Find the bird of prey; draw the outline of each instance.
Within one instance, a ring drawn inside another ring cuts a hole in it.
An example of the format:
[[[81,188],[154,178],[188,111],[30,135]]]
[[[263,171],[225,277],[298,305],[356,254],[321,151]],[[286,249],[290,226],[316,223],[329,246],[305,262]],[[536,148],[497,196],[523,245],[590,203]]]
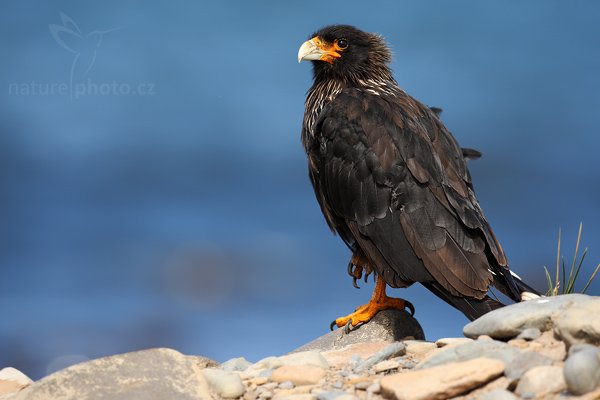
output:
[[[348,271],[355,281],[365,273],[376,272],[376,285],[371,301],[347,316],[336,319],[332,324],[348,329],[368,321],[380,310],[388,308],[408,309],[414,314],[414,307],[408,301],[386,296],[386,285],[396,288],[419,282],[436,295],[465,314],[471,320],[503,305],[487,295],[492,285],[514,301],[520,301],[524,292],[537,293],[509,269],[506,257],[478,203],[465,160],[481,155],[472,149],[461,149],[452,135],[439,119],[439,109],[427,107],[403,91],[394,79],[390,68],[391,52],[383,37],[346,25],[332,25],[315,32],[299,49],[298,61],[307,60],[313,63],[313,84],[307,95],[302,130],[302,142],[308,157],[309,176],[322,212],[331,230],[338,234],[352,252]]]

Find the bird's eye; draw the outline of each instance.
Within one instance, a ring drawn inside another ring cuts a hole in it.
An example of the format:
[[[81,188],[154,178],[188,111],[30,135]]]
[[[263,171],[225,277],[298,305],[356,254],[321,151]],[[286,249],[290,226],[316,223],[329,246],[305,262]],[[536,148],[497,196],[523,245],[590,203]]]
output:
[[[340,49],[346,49],[348,46],[348,41],[345,39],[338,39],[336,42],[337,47]]]

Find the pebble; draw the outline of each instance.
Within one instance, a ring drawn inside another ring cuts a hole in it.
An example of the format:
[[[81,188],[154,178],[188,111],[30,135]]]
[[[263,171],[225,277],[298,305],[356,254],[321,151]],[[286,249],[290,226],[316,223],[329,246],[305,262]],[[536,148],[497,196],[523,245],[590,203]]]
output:
[[[494,310],[471,322],[464,327],[463,333],[466,337],[475,338],[481,335],[488,335],[495,339],[510,339],[517,336],[526,329],[531,328],[536,328],[541,331],[545,331],[552,328],[552,318],[573,305],[589,301],[594,298],[581,294],[570,294],[558,296],[541,298],[518,303],[514,304],[509,307],[504,307]]]
[[[291,381],[295,386],[315,384],[325,377],[326,373],[325,369],[321,367],[310,365],[285,365],[274,370],[271,376],[271,379],[276,382],[280,382]]]
[[[287,366],[304,365],[310,365],[319,367],[327,369],[330,365],[323,355],[319,352],[314,350],[310,350],[308,351],[298,352],[278,357],[279,365]]]
[[[515,393],[526,398],[531,398],[544,396],[548,394],[560,392],[566,388],[566,384],[563,375],[563,369],[559,366],[539,366],[531,369],[524,373],[516,386]]]
[[[439,348],[447,346],[450,346],[463,344],[474,341],[472,340],[474,339],[466,338],[442,338],[435,341],[436,346]]]
[[[342,391],[321,391],[316,396],[317,400],[354,400],[358,398],[355,396]]]
[[[534,367],[553,364],[553,359],[532,351],[524,351],[513,358],[512,362],[508,363],[504,373],[506,377],[513,381],[519,380],[524,373]]]
[[[600,317],[592,318],[589,316],[600,316],[600,298],[596,298],[587,302],[576,304],[560,313],[555,322],[554,333],[566,343],[567,347],[576,344],[582,344],[586,343],[596,345],[600,345]]]
[[[385,360],[378,363],[373,367],[375,373],[378,373],[395,369],[397,369],[402,366],[401,365],[397,360],[393,359],[391,360]]]
[[[501,375],[505,367],[503,361],[485,358],[477,358],[466,361],[446,364],[426,369],[385,376],[380,381],[382,394],[386,397],[390,397],[400,400],[419,400],[449,398],[462,394],[482,385],[491,380]]]
[[[20,371],[11,367],[7,367],[0,370],[0,380],[5,381],[11,381],[23,386],[29,385],[34,382],[31,379]]]
[[[505,389],[496,389],[484,394],[481,398],[481,400],[517,400],[518,398],[511,392]]]
[[[367,393],[376,393],[374,394],[380,393],[381,389],[381,387],[380,382],[375,382],[369,386],[366,390]]]
[[[11,367],[7,367],[0,370],[0,399],[3,398],[2,394],[14,393],[19,391],[34,382],[31,379],[17,369]]]
[[[480,357],[485,357],[500,360],[508,366],[519,353],[519,351],[503,342],[492,340],[485,340],[483,341],[472,341],[464,344],[441,349],[427,356],[417,365],[416,369],[423,369],[452,362],[457,362],[464,361]]]
[[[229,360],[226,361],[219,366],[220,369],[227,371],[243,371],[245,370],[252,365],[252,364],[243,357],[238,357],[240,358],[233,358]]]
[[[423,341],[415,340],[405,340],[403,342],[406,347],[406,353],[419,357],[421,357],[433,350],[437,348],[436,343],[432,342]]]
[[[600,349],[590,345],[582,344],[584,345],[575,345],[570,348],[568,357],[565,363],[564,370],[564,377],[568,388],[570,392],[576,395],[582,395],[592,391],[600,386]]]
[[[293,382],[288,380],[288,381],[281,382],[278,386],[279,388],[284,389],[291,389],[295,386]]]
[[[523,339],[527,341],[531,341],[536,339],[540,337],[541,335],[541,331],[537,328],[528,328],[524,330],[516,337],[519,339]]]
[[[393,357],[401,356],[406,354],[406,346],[401,342],[395,342],[390,344],[381,350],[371,356],[361,363],[357,365],[354,369],[356,371],[364,371],[369,369],[378,363]]]
[[[281,396],[275,395],[272,400],[315,400],[315,396],[311,394],[307,393],[302,393],[304,394],[293,394]]]
[[[235,373],[218,369],[207,368],[202,370],[202,373],[212,390],[214,391],[222,397],[227,398],[237,398],[243,395],[245,391],[245,387],[239,375]]]

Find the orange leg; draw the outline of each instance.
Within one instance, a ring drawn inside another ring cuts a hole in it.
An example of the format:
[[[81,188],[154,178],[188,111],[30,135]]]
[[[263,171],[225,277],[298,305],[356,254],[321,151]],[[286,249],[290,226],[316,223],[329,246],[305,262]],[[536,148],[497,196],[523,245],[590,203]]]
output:
[[[346,326],[347,332],[351,326],[355,327],[360,324],[370,321],[379,311],[392,308],[403,310],[407,308],[411,311],[411,315],[414,315],[414,306],[409,302],[399,298],[391,298],[386,295],[386,282],[379,276],[377,276],[376,285],[371,300],[366,304],[359,307],[352,313],[344,317],[337,318],[331,325],[331,330],[335,324],[340,328]]]

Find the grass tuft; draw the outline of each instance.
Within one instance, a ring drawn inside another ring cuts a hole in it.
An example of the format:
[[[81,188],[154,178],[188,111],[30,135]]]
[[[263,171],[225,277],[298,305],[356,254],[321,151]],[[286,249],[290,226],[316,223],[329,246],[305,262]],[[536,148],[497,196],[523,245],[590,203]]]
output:
[[[568,278],[566,274],[567,270],[564,257],[561,257],[561,230],[559,227],[558,236],[558,241],[556,263],[556,270],[554,284],[548,269],[545,265],[544,267],[548,287],[547,296],[555,296],[561,294],[575,293],[575,287],[579,277],[579,274],[582,268],[585,257],[588,251],[587,246],[582,253],[580,258],[579,253],[582,231],[582,223],[580,223],[573,259],[569,271]],[[596,276],[600,268],[600,264],[597,265],[580,293],[585,293]],[[562,274],[562,280],[560,277]]]

